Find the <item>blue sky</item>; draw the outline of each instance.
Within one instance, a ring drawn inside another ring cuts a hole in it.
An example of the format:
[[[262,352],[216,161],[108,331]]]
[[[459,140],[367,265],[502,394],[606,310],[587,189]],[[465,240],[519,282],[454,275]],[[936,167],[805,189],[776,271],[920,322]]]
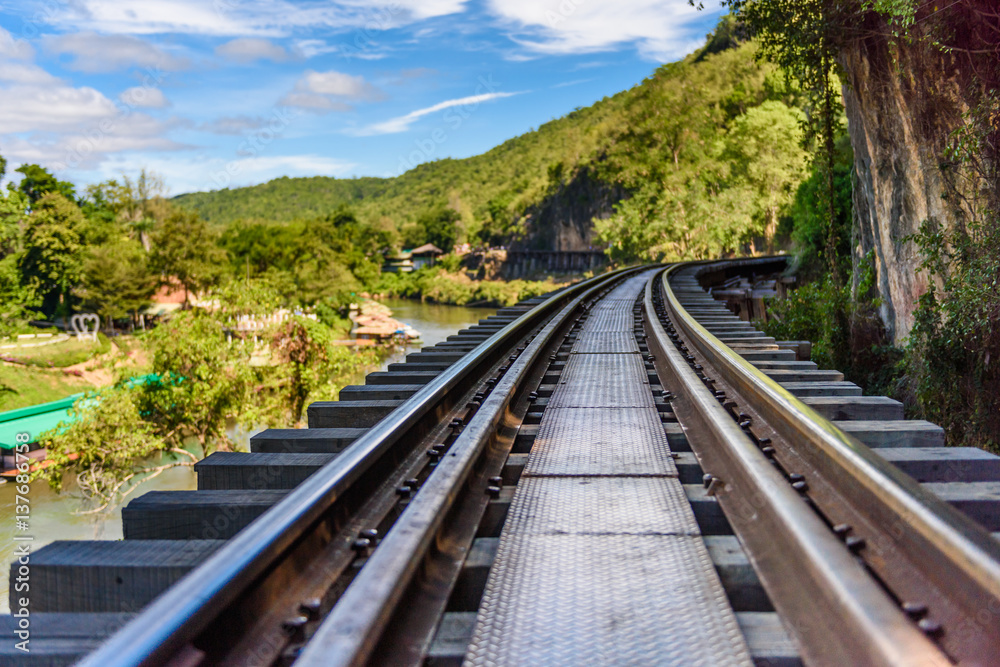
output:
[[[637,84],[659,64],[679,58],[701,44],[718,17],[718,10],[697,12],[684,0],[407,0],[319,2],[266,2],[262,0],[18,0],[0,0],[0,153],[8,159],[8,174],[20,163],[37,162],[80,186],[148,168],[163,174],[171,194],[260,183],[279,176],[393,176],[425,160],[475,155],[570,111]]]

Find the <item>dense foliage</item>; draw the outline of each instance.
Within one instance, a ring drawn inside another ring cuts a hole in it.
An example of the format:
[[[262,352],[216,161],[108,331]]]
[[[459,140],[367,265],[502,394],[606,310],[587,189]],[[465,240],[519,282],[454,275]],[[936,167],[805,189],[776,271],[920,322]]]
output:
[[[461,305],[492,306],[500,307],[513,305],[522,300],[555,290],[559,285],[550,278],[544,281],[511,280],[507,281],[476,281],[469,278],[456,264],[446,262],[436,266],[423,268],[408,274],[384,273],[375,287],[376,292],[389,296],[416,298],[433,302]]]
[[[308,401],[336,395],[343,381],[377,362],[382,353],[378,348],[355,349],[334,345],[335,333],[325,324],[305,317],[293,317],[256,334],[271,344],[262,346],[252,337],[233,334],[234,316],[263,313],[279,298],[265,286],[253,283],[220,293],[221,307],[213,312],[197,309],[181,313],[148,334],[145,344],[151,352],[150,377],[143,382],[123,375],[115,385],[86,395],[74,405],[77,418],[68,428],[40,436],[53,463],[36,474],[59,489],[66,474],[75,473],[83,491],[100,508],[108,506],[144,479],[177,465],[189,465],[213,450],[232,448],[226,429],[235,422],[245,428],[298,424]]]
[[[765,326],[777,336],[817,340],[820,360],[842,369],[871,392],[893,393],[906,401],[911,412],[944,425],[950,444],[968,444],[1000,450],[1000,372],[996,363],[1000,352],[1000,259],[1000,38],[1000,17],[992,0],[968,0],[944,4],[927,0],[725,0],[762,46],[762,53],[801,80],[818,113],[811,114],[813,130],[823,137],[822,162],[800,189],[792,212],[804,275],[816,281],[772,309],[776,319]],[[851,247],[845,240],[851,207],[841,205],[850,189],[849,161],[836,143],[838,124],[832,101],[831,75],[849,54],[863,54],[869,86],[899,89],[940,106],[930,109],[930,117],[917,119],[939,145],[946,147],[936,157],[945,186],[944,203],[955,221],[946,229],[935,219],[922,220],[919,232],[907,240],[923,258],[930,285],[916,309],[914,327],[900,349],[889,346],[875,311],[878,305],[867,262],[855,257],[853,282],[846,279],[846,268],[851,265]],[[826,219],[817,217],[817,201],[825,189]],[[920,69],[923,82],[910,75]],[[931,62],[937,70],[920,66]]]
[[[710,37],[705,47],[680,62],[664,65],[635,87],[546,124],[478,156],[461,160],[443,159],[421,164],[392,179],[281,178],[259,186],[183,195],[173,200],[180,206],[199,212],[215,227],[293,222],[331,205],[350,204],[361,224],[386,230],[388,244],[410,248],[429,241],[447,251],[456,241],[503,246],[527,234],[529,217],[573,182],[592,179],[621,198],[611,219],[596,221],[600,241],[617,261],[717,255],[772,247],[779,221],[806,175],[812,149],[805,141],[801,92],[786,74],[757,58],[757,45],[741,42],[739,24],[725,17]]]

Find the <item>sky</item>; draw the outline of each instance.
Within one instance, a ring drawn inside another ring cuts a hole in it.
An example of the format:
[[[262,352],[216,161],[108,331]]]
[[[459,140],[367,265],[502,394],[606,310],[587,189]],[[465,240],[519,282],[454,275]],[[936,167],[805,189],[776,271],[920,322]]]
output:
[[[171,194],[256,184],[282,176],[395,176],[427,160],[476,155],[569,112],[638,84],[660,64],[678,59],[702,44],[721,12],[714,8],[698,12],[685,0],[345,0],[335,2],[241,0],[0,0],[0,152],[8,161],[8,180],[19,163],[38,163],[79,187],[147,169],[161,173]]]

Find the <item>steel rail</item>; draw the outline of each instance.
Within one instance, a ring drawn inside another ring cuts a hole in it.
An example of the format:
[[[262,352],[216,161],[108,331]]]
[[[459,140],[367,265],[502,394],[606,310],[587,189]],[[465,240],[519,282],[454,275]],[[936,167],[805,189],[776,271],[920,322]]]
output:
[[[415,497],[387,534],[380,546],[325,619],[295,662],[300,667],[337,667],[366,664],[408,586],[435,543],[436,536],[472,472],[475,464],[490,442],[518,390],[523,389],[524,381],[560,328],[568,321],[579,305],[609,284],[609,280],[601,282],[573,300],[540,331],[499,382]]]
[[[986,664],[1000,654],[1000,546],[986,531],[836,427],[720,341],[683,308],[668,279],[680,266],[665,271],[661,285],[672,323],[728,390],[746,401],[783,446],[781,463],[802,466],[794,471],[806,473],[808,494],[795,491],[757,444],[733,420],[673,346],[657,320],[649,318],[657,343],[669,359],[671,374],[686,386],[676,402],[694,423],[708,426],[710,446],[696,450],[706,472],[718,478],[712,487],[783,618],[794,619],[790,627],[808,664]],[[860,552],[856,558],[829,527],[849,517],[859,534],[880,538],[854,543]],[[926,633],[902,611],[901,603],[922,601],[944,630],[928,624]],[[725,267],[721,264],[703,264],[702,272]],[[647,307],[652,307],[651,292],[647,293]]]
[[[77,664],[83,667],[130,667],[140,665],[164,665],[185,652],[205,628],[272,568],[283,556],[299,543],[344,494],[395,445],[404,439],[413,426],[433,413],[456,387],[471,381],[510,352],[518,342],[560,310],[565,303],[588,291],[596,284],[603,284],[633,269],[624,269],[585,281],[561,291],[510,324],[475,348],[398,407],[391,415],[374,426],[333,460],[291,491],[286,497],[237,534],[204,562],[155,599],[138,615]]]

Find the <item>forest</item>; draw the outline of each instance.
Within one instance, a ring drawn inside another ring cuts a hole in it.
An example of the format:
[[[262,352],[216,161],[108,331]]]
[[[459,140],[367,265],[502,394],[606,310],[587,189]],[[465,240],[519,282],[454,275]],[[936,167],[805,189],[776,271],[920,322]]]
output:
[[[540,213],[563,195],[580,190],[610,193],[604,219],[582,221],[593,245],[607,248],[617,261],[677,259],[770,247],[778,233],[790,234],[789,207],[801,182],[808,176],[814,146],[803,136],[804,100],[796,82],[780,69],[758,57],[758,44],[746,38],[734,18],[725,16],[700,49],[679,62],[663,65],[633,88],[574,111],[473,158],[431,160],[393,179],[282,178],[257,186],[181,195],[171,200],[179,206],[199,213],[213,227],[223,228],[235,223],[291,223],[294,218],[348,203],[362,222],[380,229],[396,229],[405,241],[419,236],[422,216],[443,206],[456,215],[458,240],[475,245],[538,245],[551,231],[539,227]]]
[[[35,164],[19,167],[23,178],[0,198],[0,315],[7,335],[35,320],[91,309],[107,321],[127,324],[164,280],[191,293],[212,294],[219,306],[212,314],[192,309],[149,336],[159,382],[141,391],[121,384],[119,394],[81,420],[76,442],[120,441],[103,460],[77,459],[72,437],[54,436],[49,445],[62,462],[45,473],[56,484],[65,470],[89,470],[97,497],[110,497],[134,470],[125,463],[178,446],[179,436],[195,434],[208,447],[216,446],[221,427],[243,401],[271,408],[245,417],[259,421],[297,420],[305,400],[321,386],[328,389],[347,358],[327,344],[352,296],[363,290],[457,302],[484,299],[503,304],[551,288],[551,284],[476,285],[463,274],[457,256],[408,277],[381,274],[382,254],[429,241],[449,251],[457,243],[530,246],[552,239],[547,223],[582,207],[584,236],[621,264],[790,250],[801,286],[790,299],[772,304],[768,332],[783,339],[813,339],[816,361],[842,370],[869,393],[885,393],[904,400],[909,415],[939,422],[949,433],[949,442],[998,449],[1000,426],[1000,286],[1000,171],[1000,60],[986,0],[943,9],[918,0],[727,1],[730,10],[700,49],[678,62],[662,65],[638,85],[523,134],[477,157],[430,161],[392,179],[281,178],[258,186],[165,197],[163,183],[149,172],[89,186],[81,193]],[[278,371],[250,367],[252,349],[222,345],[227,318],[265,307],[309,308],[317,317],[269,333],[282,358]],[[191,384],[176,379],[225,376],[220,392],[196,396]],[[189,405],[191,423],[178,424],[165,405]],[[125,416],[139,417],[147,431],[124,432]],[[898,175],[920,173],[920,184]]]

